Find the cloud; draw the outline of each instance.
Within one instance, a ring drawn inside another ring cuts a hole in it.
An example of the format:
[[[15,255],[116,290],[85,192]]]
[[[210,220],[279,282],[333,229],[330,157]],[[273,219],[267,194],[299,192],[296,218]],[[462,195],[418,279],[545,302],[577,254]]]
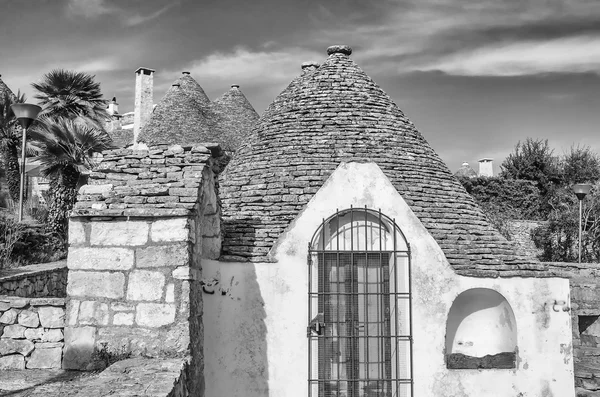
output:
[[[172,2],[172,3],[150,14],[146,15],[142,15],[138,14],[122,18],[124,25],[129,26],[136,26],[147,22],[153,20],[157,18],[166,12],[174,6],[179,4],[177,2]]]
[[[306,61],[324,58],[324,55],[297,47],[287,47],[282,49],[269,51],[264,50],[254,51],[245,47],[237,47],[229,52],[215,52],[203,58],[185,65],[185,69],[207,81],[216,80],[229,84],[243,81],[255,86],[262,85],[276,85],[282,82],[288,82],[301,73],[301,63]]]
[[[96,18],[103,15],[112,13],[116,11],[113,7],[107,5],[105,0],[69,0],[67,4],[67,10],[69,15],[73,17],[84,17],[90,19]]]
[[[83,17],[87,19],[95,19],[107,15],[118,15],[123,25],[129,27],[136,26],[158,18],[174,6],[179,5],[179,1],[173,1],[169,4],[153,12],[146,14],[141,14],[130,10],[125,2],[121,1],[120,3],[109,4],[107,0],[68,0],[67,7],[67,12],[70,17]],[[136,11],[140,7],[136,6]]]
[[[470,50],[456,52],[447,56],[443,56],[428,64],[415,66],[413,70],[426,71],[441,71],[449,74],[469,76],[512,76],[531,75],[547,73],[577,73],[598,72],[600,68],[600,36],[578,36],[551,40],[529,41],[521,41],[482,47]]]

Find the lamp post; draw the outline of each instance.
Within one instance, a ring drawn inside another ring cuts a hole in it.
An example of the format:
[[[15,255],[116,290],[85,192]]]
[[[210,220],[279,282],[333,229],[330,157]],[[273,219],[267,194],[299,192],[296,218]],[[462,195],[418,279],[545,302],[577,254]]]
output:
[[[581,256],[582,234],[582,202],[591,189],[591,185],[587,184],[576,184],[571,188],[577,197],[579,201],[579,234],[578,257],[578,262],[581,263]]]
[[[26,134],[27,128],[31,125],[38,115],[41,110],[41,107],[33,104],[20,103],[11,105],[11,108],[17,119],[22,127],[22,140],[20,184],[19,205],[18,219],[21,223],[23,216],[23,204],[25,180],[26,147]]]

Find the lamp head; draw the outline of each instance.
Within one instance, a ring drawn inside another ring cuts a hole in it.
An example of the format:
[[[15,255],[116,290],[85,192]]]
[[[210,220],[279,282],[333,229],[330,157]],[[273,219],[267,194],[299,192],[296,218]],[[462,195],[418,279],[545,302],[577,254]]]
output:
[[[23,128],[28,128],[37,117],[42,109],[40,106],[32,104],[22,103],[11,105],[11,108],[17,119],[20,123]]]
[[[572,188],[573,191],[579,200],[583,200],[586,196],[586,195],[590,193],[592,185],[588,184],[574,184]]]

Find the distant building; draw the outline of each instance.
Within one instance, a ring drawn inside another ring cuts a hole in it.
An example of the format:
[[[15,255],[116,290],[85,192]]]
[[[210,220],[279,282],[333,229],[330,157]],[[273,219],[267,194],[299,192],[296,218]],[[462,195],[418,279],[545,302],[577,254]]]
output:
[[[478,176],[483,177],[492,177],[494,176],[493,169],[493,159],[489,158],[483,158],[479,160],[479,171]]]
[[[457,177],[470,178],[474,178],[478,176],[476,171],[470,166],[468,162],[464,162],[461,167],[454,175]]]

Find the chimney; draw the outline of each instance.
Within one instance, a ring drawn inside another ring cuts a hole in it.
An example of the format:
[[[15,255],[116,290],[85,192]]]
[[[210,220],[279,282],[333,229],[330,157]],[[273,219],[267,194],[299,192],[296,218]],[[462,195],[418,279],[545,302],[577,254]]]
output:
[[[479,160],[479,171],[478,176],[483,177],[493,177],[493,159],[489,158],[484,158]]]
[[[118,104],[116,101],[116,97],[113,97],[113,98],[109,104],[107,110],[110,116],[112,116],[119,113],[118,110]]]
[[[147,68],[141,67],[135,71],[136,77],[135,93],[134,116],[134,124],[133,128],[134,138],[134,142],[136,143],[141,130],[152,114],[153,106],[153,77],[155,70]]]

